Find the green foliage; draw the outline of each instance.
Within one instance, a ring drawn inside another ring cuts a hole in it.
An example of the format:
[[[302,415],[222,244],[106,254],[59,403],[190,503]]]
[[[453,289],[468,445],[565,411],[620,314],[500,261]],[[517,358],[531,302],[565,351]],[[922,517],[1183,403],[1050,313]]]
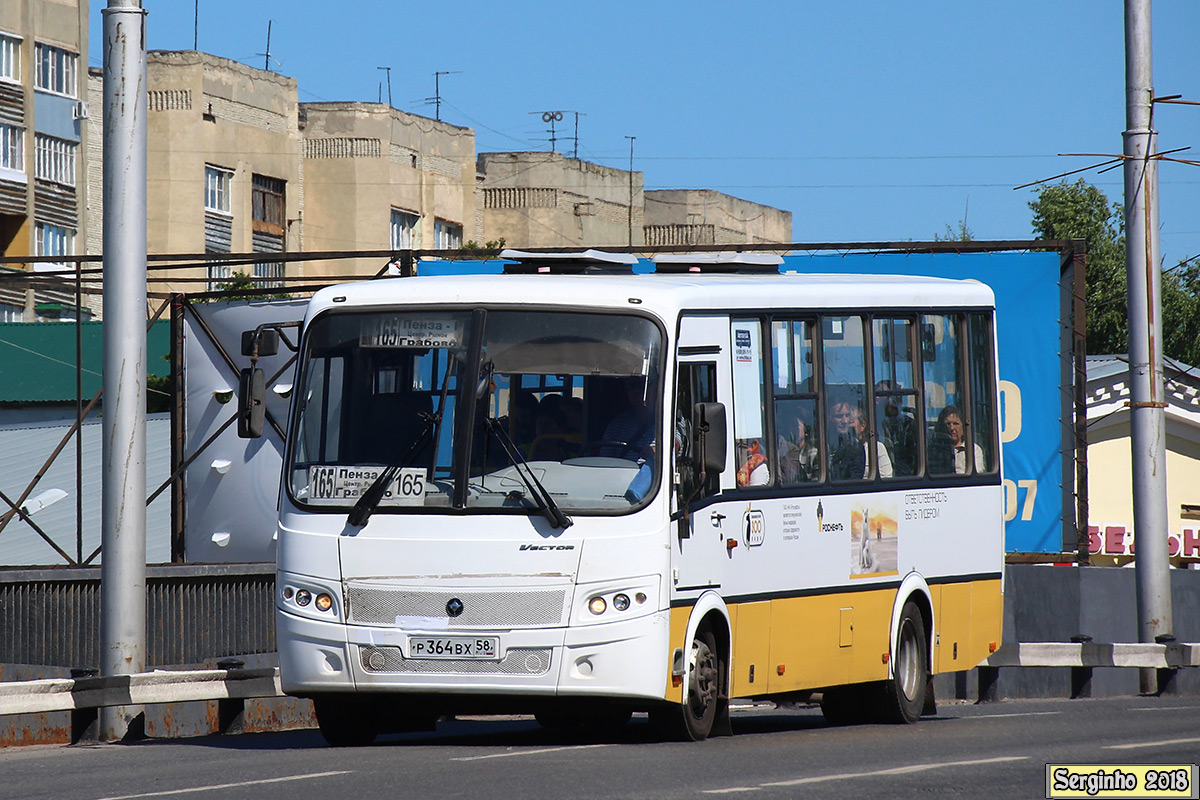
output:
[[[171,376],[158,376],[148,373],[146,386],[147,392],[147,413],[152,413],[169,411],[171,407]]]
[[[1037,190],[1037,197],[1028,204],[1033,213],[1032,226],[1035,234],[1042,239],[1084,239],[1086,247],[1087,352],[1094,353],[1128,353],[1127,288],[1123,207],[1110,202],[1103,192],[1079,178],[1076,182],[1045,185]],[[1194,365],[1200,362],[1200,274],[1194,261],[1188,260],[1162,274],[1163,353],[1169,357]]]
[[[934,241],[941,242],[954,242],[959,241],[964,242],[973,241],[975,237],[973,233],[966,224],[965,220],[960,220],[956,229],[947,223],[945,227],[945,235],[934,234]]]
[[[461,250],[498,250],[503,249],[506,245],[506,241],[504,237],[500,237],[499,239],[486,241],[482,245],[474,240],[470,240],[463,244]]]
[[[234,272],[229,280],[216,285],[216,291],[229,291],[234,293],[219,299],[225,301],[271,299],[287,299],[291,296],[288,293],[262,287],[254,277],[239,270]]]

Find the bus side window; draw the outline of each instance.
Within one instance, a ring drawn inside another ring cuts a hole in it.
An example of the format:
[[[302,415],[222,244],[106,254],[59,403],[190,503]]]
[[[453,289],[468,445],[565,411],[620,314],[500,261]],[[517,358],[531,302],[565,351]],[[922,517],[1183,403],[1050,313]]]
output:
[[[817,418],[817,390],[814,358],[815,320],[782,320],[776,319],[771,322],[771,330],[776,461],[772,470],[779,484],[786,486],[822,481],[822,462],[819,452]]]
[[[736,480],[739,487],[759,486],[771,484],[769,441],[767,435],[764,402],[764,373],[761,323],[756,319],[732,320],[731,327],[734,354],[732,375],[734,391],[733,403]]]
[[[968,317],[969,367],[970,371],[971,409],[970,413],[972,425],[969,431],[975,457],[974,470],[979,473],[994,473],[998,467],[998,452],[994,377],[993,338],[990,314],[972,313]]]
[[[822,349],[825,378],[826,439],[830,479],[837,481],[858,481],[868,479],[876,472],[885,477],[892,477],[892,466],[885,448],[871,433],[868,425],[864,322],[862,316],[841,316],[829,315],[822,318]],[[876,447],[869,446],[874,439]]]
[[[894,477],[907,477],[919,474],[920,438],[916,417],[917,409],[917,396],[912,347],[913,320],[909,318],[874,318],[872,322],[872,341],[874,374],[875,420],[878,438],[886,450],[891,462]],[[892,478],[881,471],[881,477]]]
[[[967,454],[966,433],[969,421],[963,402],[963,387],[961,363],[962,351],[959,330],[960,314],[922,315],[921,330],[923,368],[928,472],[932,475],[966,474],[970,466]]]
[[[676,388],[676,397],[672,430],[675,471],[679,478],[678,490],[681,505],[715,494],[719,489],[719,474],[706,475],[705,485],[698,488],[699,471],[696,460],[696,444],[692,427],[692,417],[695,404],[703,402],[717,402],[715,374],[716,368],[715,363],[686,363],[679,366]]]

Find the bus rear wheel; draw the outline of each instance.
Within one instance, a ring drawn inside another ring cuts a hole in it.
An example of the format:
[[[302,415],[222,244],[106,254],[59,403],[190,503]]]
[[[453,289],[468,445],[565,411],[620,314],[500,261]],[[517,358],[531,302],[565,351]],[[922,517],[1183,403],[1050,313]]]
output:
[[[907,602],[903,608],[899,621],[893,659],[893,675],[884,683],[884,696],[883,713],[886,720],[898,723],[916,723],[925,707],[927,687],[929,683],[928,642],[923,618],[915,603]]]
[[[321,735],[331,747],[355,747],[370,745],[379,734],[380,724],[376,709],[358,697],[330,695],[317,697],[313,699],[315,713]]]

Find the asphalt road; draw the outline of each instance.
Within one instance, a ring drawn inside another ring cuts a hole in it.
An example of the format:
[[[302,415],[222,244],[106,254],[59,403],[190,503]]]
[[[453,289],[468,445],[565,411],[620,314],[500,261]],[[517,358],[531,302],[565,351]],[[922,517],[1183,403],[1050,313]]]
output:
[[[386,735],[367,748],[329,749],[316,731],[148,741],[133,744],[0,749],[0,797],[105,800],[168,797],[190,800],[331,798],[337,800],[428,798],[588,798],[752,798],[851,797],[860,800],[889,797],[1044,797],[1046,763],[1169,764],[1200,762],[1200,696],[1171,698],[1015,701],[984,705],[941,703],[938,714],[912,726],[878,725],[830,728],[816,707],[778,708],[767,705],[734,708],[735,736],[698,743],[654,742],[643,719],[636,718],[621,734],[601,739],[547,732],[529,718],[462,719],[440,724],[437,733]]]

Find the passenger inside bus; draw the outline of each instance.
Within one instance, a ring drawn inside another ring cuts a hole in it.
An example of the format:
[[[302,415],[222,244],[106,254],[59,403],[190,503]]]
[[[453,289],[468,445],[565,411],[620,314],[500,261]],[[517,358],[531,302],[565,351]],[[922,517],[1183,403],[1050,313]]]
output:
[[[816,402],[812,400],[793,400],[781,402],[777,405],[776,428],[779,433],[777,451],[780,480],[784,485],[817,481],[820,476],[819,454],[812,425],[812,409]]]
[[[767,458],[761,445],[761,440],[757,439],[737,440],[735,444],[738,467],[736,478],[738,486],[755,486],[766,485],[770,483],[770,472],[767,462]]]
[[[853,403],[848,399],[843,398],[835,401],[831,409],[831,422],[830,426],[832,442],[830,461],[830,471],[833,480],[848,480],[867,479],[870,475],[865,414],[861,406]],[[883,442],[876,441],[876,449],[879,477],[888,478],[894,476],[891,459]]]
[[[624,379],[622,384],[627,403],[627,407],[611,419],[606,425],[596,455],[620,458],[632,461],[653,459],[655,438],[653,409],[645,402],[646,383],[644,378],[633,377]]]
[[[888,450],[895,476],[911,476],[916,474],[918,455],[917,424],[912,414],[902,407],[904,395],[887,394],[876,399],[877,421],[880,437]],[[876,385],[876,392],[890,392],[903,388],[887,380],[881,380]]]
[[[967,472],[965,435],[961,411],[955,406],[951,405],[945,407],[939,415],[937,424],[944,429],[944,434],[949,440],[949,446],[953,453],[953,470],[955,474],[963,474]],[[977,443],[973,449],[974,463],[977,470],[983,468],[985,463],[982,449]]]

